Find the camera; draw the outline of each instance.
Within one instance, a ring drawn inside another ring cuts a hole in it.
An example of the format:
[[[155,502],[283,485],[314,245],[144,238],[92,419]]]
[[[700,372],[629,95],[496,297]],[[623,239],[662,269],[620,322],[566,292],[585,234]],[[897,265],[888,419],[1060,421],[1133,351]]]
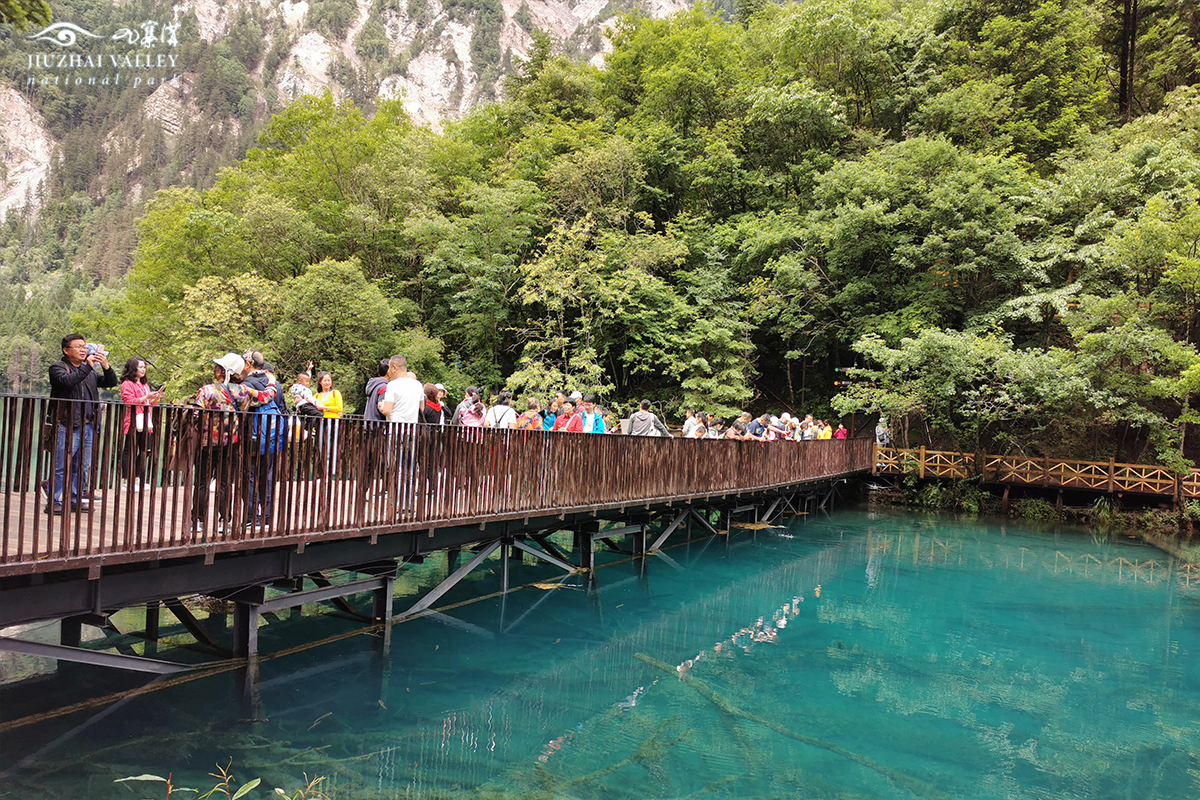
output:
[[[104,345],[97,343],[86,343],[86,353],[87,357],[100,353],[102,354],[107,352]]]

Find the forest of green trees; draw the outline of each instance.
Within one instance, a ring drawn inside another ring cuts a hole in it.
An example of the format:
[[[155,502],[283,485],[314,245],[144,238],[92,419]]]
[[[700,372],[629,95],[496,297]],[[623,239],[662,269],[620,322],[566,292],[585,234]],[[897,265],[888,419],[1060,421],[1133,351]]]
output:
[[[1195,0],[1134,5],[1076,0],[907,2],[809,0],[784,4],[744,2],[728,15],[703,7],[663,20],[624,16],[603,70],[570,61],[545,36],[508,79],[506,97],[437,132],[411,124],[397,103],[381,103],[371,113],[328,96],[299,100],[269,121],[256,147],[212,184],[159,190],[140,221],[132,268],[121,280],[81,273],[95,288],[74,305],[74,323],[121,355],[143,354],[177,399],[199,384],[212,354],[258,344],[287,370],[313,359],[353,398],[380,356],[405,351],[422,379],[535,393],[563,386],[599,391],[619,411],[644,395],[674,412],[688,405],[716,411],[788,409],[825,416],[880,411],[892,420],[899,442],[1183,463],[1200,382],[1200,18]]]

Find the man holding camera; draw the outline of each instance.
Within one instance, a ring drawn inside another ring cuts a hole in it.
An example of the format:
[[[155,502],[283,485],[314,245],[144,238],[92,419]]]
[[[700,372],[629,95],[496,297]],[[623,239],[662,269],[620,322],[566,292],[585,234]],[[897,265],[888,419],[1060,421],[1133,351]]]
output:
[[[66,461],[71,460],[71,478],[70,501],[75,510],[88,511],[84,496],[88,490],[94,435],[99,412],[99,389],[117,387],[117,375],[108,362],[108,355],[102,345],[89,345],[83,335],[75,333],[65,336],[61,341],[63,358],[49,367],[50,395],[50,419],[54,424],[55,444],[53,491],[47,512],[62,514]]]

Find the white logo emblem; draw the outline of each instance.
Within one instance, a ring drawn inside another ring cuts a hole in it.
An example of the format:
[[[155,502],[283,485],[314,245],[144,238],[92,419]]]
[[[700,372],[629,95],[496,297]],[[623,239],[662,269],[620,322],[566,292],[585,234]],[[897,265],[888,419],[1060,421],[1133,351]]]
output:
[[[38,33],[25,37],[28,39],[53,43],[61,47],[70,47],[75,45],[77,40],[77,33],[93,38],[104,38],[69,22],[60,22],[50,25]]]

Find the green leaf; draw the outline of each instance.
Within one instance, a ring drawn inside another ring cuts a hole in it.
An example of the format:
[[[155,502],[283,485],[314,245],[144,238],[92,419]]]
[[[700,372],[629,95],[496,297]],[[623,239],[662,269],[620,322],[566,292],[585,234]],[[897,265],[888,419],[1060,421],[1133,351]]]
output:
[[[167,779],[156,775],[148,774],[137,775],[114,780],[114,782],[143,781],[154,781],[166,783]]]
[[[261,782],[261,778],[255,778],[242,786],[235,792],[231,800],[237,800],[245,795],[259,785]]]

